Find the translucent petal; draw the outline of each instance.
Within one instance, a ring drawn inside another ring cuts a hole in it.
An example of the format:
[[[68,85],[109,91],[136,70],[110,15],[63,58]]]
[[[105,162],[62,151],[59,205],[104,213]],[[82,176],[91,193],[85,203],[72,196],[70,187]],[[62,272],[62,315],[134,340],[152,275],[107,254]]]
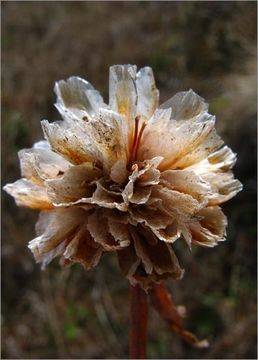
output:
[[[127,169],[127,163],[125,159],[120,159],[116,161],[112,167],[110,172],[110,176],[111,180],[121,185],[125,182],[128,177],[129,173]]]
[[[226,171],[230,169],[235,165],[237,157],[236,156],[228,146],[224,146],[220,149],[212,153],[205,159],[187,168],[190,170],[193,170],[196,174],[201,175],[202,175],[208,172],[219,172]]]
[[[79,77],[74,76],[69,78],[65,81],[63,80],[56,82],[54,90],[55,90],[57,97],[57,108],[61,110],[61,113],[66,109],[73,114],[76,118],[82,118],[88,115],[92,116],[96,115],[101,107],[105,107],[102,96],[93,87],[89,82]]]
[[[128,65],[115,65],[110,67],[109,84],[109,104],[111,109],[123,115],[128,119],[134,119],[136,115],[137,97],[136,87],[135,83],[136,77],[136,66]]]
[[[176,218],[180,216],[188,218],[193,216],[201,208],[201,204],[194,198],[190,195],[174,190],[169,189],[160,185],[153,186],[152,196],[156,198],[161,200],[162,207],[167,213]]]
[[[188,91],[180,92],[175,95],[170,99],[161,105],[159,109],[166,109],[171,108],[172,112],[171,113],[171,119],[178,120],[185,120],[192,119],[198,117],[198,121],[202,121],[204,120],[202,116],[203,113],[207,113],[208,109],[208,105],[203,98],[198,95],[191,89]]]
[[[147,125],[144,132],[139,152],[139,159],[150,158],[158,155],[165,157],[159,168],[161,170],[184,168],[198,162],[206,157],[219,148],[224,143],[217,134],[214,128],[215,119],[209,115],[208,120],[202,122],[196,121],[182,121],[170,120],[171,109],[167,109],[163,110],[157,110]]]
[[[13,183],[5,185],[3,188],[6,192],[15,198],[15,201],[18,206],[24,206],[29,207],[35,209],[51,209],[53,206],[46,192],[45,188],[26,179],[20,179]]]
[[[56,204],[61,203],[67,203],[75,201],[80,199],[84,197],[90,197],[94,191],[94,187],[91,182],[96,180],[102,175],[102,171],[91,163],[83,163],[85,164],[70,167],[63,175],[55,179],[45,181],[48,195],[52,202]]]
[[[67,247],[76,238],[78,238],[80,243],[83,241],[87,241],[90,247],[97,248],[97,246],[94,247],[85,226],[85,222],[87,219],[87,212],[79,208],[68,208],[64,209],[57,209],[50,211],[44,211],[40,213],[40,217],[36,225],[36,230],[38,237],[29,242],[29,246],[37,262],[42,262],[43,269],[54,257],[62,255],[66,253],[67,258],[75,260],[74,259],[76,252],[71,249],[72,245],[66,250]],[[95,257],[95,252],[93,251],[91,256]]]
[[[191,235],[192,241],[195,244],[208,247],[213,247],[218,244],[219,241],[224,241],[226,234],[227,219],[222,210],[217,206],[213,206],[211,207],[207,207],[201,210],[197,215],[200,216],[201,220],[197,222],[194,222],[189,225],[189,231]]]
[[[195,171],[185,170],[168,170],[161,173],[161,183],[170,189],[185,193],[190,195],[198,201],[203,204],[207,204],[208,198],[212,195],[211,188],[209,182],[204,181],[204,179],[193,172]]]
[[[71,165],[70,163],[59,155],[55,153],[49,148],[45,147],[33,146],[33,148],[20,150],[18,154],[20,160],[21,172],[22,176],[33,181],[37,183],[42,184],[44,179],[49,179],[57,177],[61,173],[65,172]]]
[[[156,87],[153,72],[150,67],[145,67],[140,69],[136,77],[136,84],[138,100],[137,107],[137,115],[145,120],[149,120],[154,112],[158,106],[159,98],[159,92]]]
[[[76,122],[72,125],[65,122],[55,122],[50,124],[46,121],[42,121],[42,126],[45,136],[54,150],[61,154],[75,164],[80,164],[84,162],[99,162],[107,173],[118,159],[122,159],[126,160],[128,155],[128,125],[126,121],[117,114],[109,110],[101,109],[98,120],[89,120],[88,122],[82,123]]]
[[[95,155],[96,149],[92,145],[92,143],[88,137],[78,128],[70,128],[63,122],[57,123],[59,122],[50,123],[44,119],[41,123],[44,134],[47,140],[50,144],[53,150],[58,153],[65,157],[66,159],[74,164],[80,164],[84,162],[90,162],[94,161],[97,157]]]
[[[225,202],[234,197],[237,193],[241,191],[243,187],[240,181],[234,178],[234,174],[230,171],[227,172],[215,173],[212,172],[202,175],[202,178],[206,181],[210,183],[212,191],[212,194],[209,199],[209,205],[218,205]]]
[[[236,154],[233,153],[231,149],[225,146],[217,151],[209,155],[208,158],[201,161],[188,168],[198,174],[204,180],[210,184],[212,192],[211,196],[209,198],[209,205],[217,205],[222,203],[230,199],[235,196],[238,192],[242,190],[242,185],[239,181],[235,179],[231,170],[230,170],[234,165],[236,161]]]

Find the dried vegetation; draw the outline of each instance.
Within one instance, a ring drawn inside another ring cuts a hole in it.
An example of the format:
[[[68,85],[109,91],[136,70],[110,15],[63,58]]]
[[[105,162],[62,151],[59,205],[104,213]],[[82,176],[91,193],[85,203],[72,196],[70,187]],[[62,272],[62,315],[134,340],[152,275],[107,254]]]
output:
[[[164,100],[177,91],[192,88],[211,104],[210,112],[217,115],[217,129],[226,142],[239,155],[235,173],[244,185],[244,190],[224,208],[229,219],[228,240],[213,250],[194,248],[193,254],[177,249],[184,257],[183,265],[187,271],[183,281],[169,284],[176,302],[187,306],[186,326],[203,337],[210,336],[211,347],[203,351],[192,349],[171,333],[153,311],[150,315],[148,358],[256,358],[256,152],[256,2],[250,2],[78,2],[4,2],[2,6],[2,183],[12,182],[19,177],[17,151],[32,144],[41,138],[40,119],[57,119],[58,115],[52,104],[54,100],[53,85],[56,80],[78,75],[88,79],[107,97],[107,77],[110,64],[131,63],[141,66],[150,65],[153,69]],[[37,215],[32,211],[16,207],[12,199],[3,194],[2,247],[2,358],[122,358],[127,356],[128,310],[127,283],[120,274],[115,257],[104,256],[98,269],[86,273],[77,265],[62,272],[55,263],[43,272],[36,266],[26,242],[34,236],[34,225]]]

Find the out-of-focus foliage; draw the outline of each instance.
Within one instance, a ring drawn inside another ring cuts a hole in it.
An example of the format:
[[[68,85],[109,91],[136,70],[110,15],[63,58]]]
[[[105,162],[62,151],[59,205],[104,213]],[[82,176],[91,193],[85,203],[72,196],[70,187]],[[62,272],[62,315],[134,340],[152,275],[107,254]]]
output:
[[[217,115],[217,129],[226,142],[239,155],[235,173],[244,185],[244,191],[223,208],[229,217],[228,240],[212,250],[196,248],[189,254],[178,245],[176,249],[184,257],[185,277],[181,282],[168,282],[176,302],[187,306],[186,326],[202,337],[208,337],[212,347],[203,351],[192,349],[173,334],[154,312],[150,310],[148,358],[256,358],[256,122],[256,2],[2,2],[2,184],[13,181],[19,177],[17,150],[28,147],[42,136],[39,120],[45,118],[54,120],[59,117],[53,106],[55,98],[52,90],[55,81],[73,75],[79,75],[88,79],[107,97],[108,68],[111,64],[128,63],[152,66],[163,101],[177,91],[192,88],[209,101],[211,111]],[[52,264],[42,273],[27,248],[27,242],[34,237],[34,224],[38,214],[29,210],[16,207],[12,199],[3,193],[2,203],[2,358],[127,358],[129,312],[126,282],[120,274],[115,257],[104,257],[98,269],[86,273],[78,265],[61,272],[57,263]]]

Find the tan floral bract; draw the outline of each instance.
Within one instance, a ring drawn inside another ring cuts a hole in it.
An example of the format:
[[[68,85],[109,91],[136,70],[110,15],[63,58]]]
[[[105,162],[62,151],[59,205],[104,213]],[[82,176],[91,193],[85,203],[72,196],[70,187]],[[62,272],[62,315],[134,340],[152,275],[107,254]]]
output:
[[[45,120],[41,122],[45,140],[37,143],[30,149],[21,150],[19,154],[22,178],[14,183],[5,186],[5,190],[15,198],[17,204],[41,210],[36,227],[37,237],[28,244],[36,259],[44,268],[55,256],[60,256],[62,266],[78,261],[87,269],[94,267],[98,262],[103,252],[117,252],[120,267],[132,284],[139,283],[146,289],[152,282],[170,277],[181,278],[183,271],[172,248],[174,242],[183,237],[190,248],[194,244],[211,247],[225,239],[227,220],[219,205],[234,196],[242,187],[241,183],[234,179],[231,169],[236,161],[236,156],[223,142],[214,129],[215,117],[208,113],[208,106],[205,101],[191,90],[178,93],[159,107],[159,95],[151,68],[146,67],[137,72],[135,65],[115,65],[110,68],[109,105],[105,104],[101,96],[90,83],[78,77],[73,77],[55,84],[57,99],[56,107],[64,120],[51,123]]]

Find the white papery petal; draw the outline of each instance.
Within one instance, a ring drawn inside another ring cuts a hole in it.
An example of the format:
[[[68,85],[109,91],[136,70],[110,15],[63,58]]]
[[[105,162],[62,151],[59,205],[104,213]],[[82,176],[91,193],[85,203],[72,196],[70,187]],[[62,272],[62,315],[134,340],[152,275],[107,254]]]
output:
[[[136,76],[136,66],[128,65],[115,65],[110,67],[109,80],[109,104],[111,109],[123,115],[129,119],[134,119],[136,115],[137,95],[135,82]]]
[[[136,77],[136,84],[138,100],[137,107],[137,115],[145,120],[149,120],[157,107],[159,102],[159,92],[156,87],[153,72],[150,67],[145,67],[140,69]]]
[[[117,113],[108,109],[99,108],[97,118],[91,118],[87,116],[82,116],[82,118],[76,118],[69,112],[65,108],[59,107],[59,109],[65,121],[57,124],[67,131],[67,135],[74,133],[80,139],[84,139],[84,146],[88,148],[89,153],[103,164],[104,168],[109,168],[110,164],[114,162],[114,158],[123,157],[125,160],[128,155],[128,146],[129,142],[128,138],[128,121]]]
[[[173,217],[182,216],[188,218],[193,216],[197,211],[201,209],[201,204],[195,199],[190,195],[174,190],[172,190],[160,185],[154,185],[152,192],[153,197],[161,200],[162,205],[162,209],[167,210],[165,211]]]
[[[109,170],[117,160],[122,159],[127,160],[129,153],[129,137],[128,122],[124,118],[112,111],[101,108],[99,120],[91,123],[90,124],[94,130],[92,133],[94,137],[93,136],[93,140],[100,151],[102,155],[102,160],[104,167]]]
[[[118,113],[126,118],[128,122],[128,139],[130,145],[133,140],[135,125],[135,120],[137,109],[137,93],[135,81],[136,77],[136,66],[128,65],[116,65],[110,67],[109,78],[109,105],[112,110]]]
[[[18,152],[18,155],[20,163],[21,174],[22,178],[25,178],[38,185],[43,186],[44,179],[43,181],[43,179],[40,175],[38,170],[35,165],[36,163],[36,156],[34,152],[37,149],[23,149]]]
[[[41,140],[33,144],[33,148],[36,149],[51,150],[49,143],[45,140]]]
[[[58,109],[60,104],[63,107],[74,114],[77,118],[83,118],[87,114],[93,116],[97,114],[100,107],[104,107],[106,106],[103,101],[103,99],[99,92],[95,90],[91,84],[87,81],[79,77],[74,76],[69,78],[65,81],[63,80],[56,82],[54,91],[55,90],[57,97],[57,107]]]
[[[171,119],[178,120],[184,120],[193,119],[196,121],[204,121],[205,115],[203,119],[202,114],[207,113],[208,109],[208,105],[203,98],[198,95],[191,89],[188,91],[180,92],[175,95],[170,99],[161,105],[159,109],[164,109],[171,108],[172,110],[171,115]],[[195,118],[198,117],[198,119]]]
[[[35,209],[51,209],[53,206],[46,192],[45,188],[30,181],[26,179],[20,179],[13,183],[5,185],[3,188],[6,192],[15,198],[15,201],[18,206],[24,206],[29,207]]]
[[[201,136],[201,140],[199,143],[197,137],[197,144],[194,144],[194,146],[186,151],[186,153],[182,153],[182,159],[178,158],[174,163],[173,161],[173,167],[182,168],[187,168],[193,164],[197,163],[203,159],[207,157],[213,152],[215,151],[223,145],[223,141],[220,137],[216,132],[215,128],[211,127],[208,131],[199,136]],[[215,123],[215,118],[214,121]]]
[[[210,183],[212,191],[212,195],[209,198],[209,205],[218,205],[227,201],[235,196],[238,192],[242,190],[243,186],[237,179],[234,179],[234,174],[230,171],[224,173],[212,173],[212,172],[202,175],[202,178],[206,181]]]
[[[79,127],[70,128],[63,122],[59,122],[50,123],[44,119],[41,123],[44,134],[46,138],[50,144],[53,150],[61,155],[67,159],[71,162],[75,164],[80,164],[84,162],[92,162],[98,158],[98,153],[92,144],[89,137],[87,137]]]
[[[189,231],[191,235],[193,243],[203,246],[209,247],[213,247],[218,244],[219,241],[224,241],[226,234],[227,219],[222,210],[217,206],[213,206],[211,207],[207,207],[201,210],[197,215],[200,216],[201,220],[197,222],[194,222],[189,225]]]
[[[217,172],[226,171],[230,169],[235,165],[237,158],[236,154],[232,152],[232,150],[227,146],[223,146],[222,148],[215,152],[214,152],[208,156],[208,158],[201,161],[187,168],[190,170],[193,170],[196,174],[201,175],[202,175],[209,172]]]
[[[232,150],[226,146],[224,146],[219,150],[209,155],[207,159],[205,159],[198,163],[188,168],[195,172],[199,176],[204,180],[210,184],[212,192],[211,196],[209,196],[209,205],[217,205],[227,201],[236,195],[240,191],[242,190],[242,184],[238,180],[234,179],[234,175],[230,170],[234,165],[236,161],[236,154],[232,152]]]
[[[184,170],[168,170],[161,173],[161,183],[170,189],[179,191],[190,195],[198,201],[203,205],[207,204],[209,196],[212,196],[211,187],[209,183],[199,176],[194,173],[194,171]]]
[[[86,213],[82,209],[76,208],[71,208],[67,209],[57,209],[49,211],[44,211],[40,213],[39,219],[36,225],[36,230],[38,237],[29,242],[28,246],[33,253],[37,262],[42,262],[42,266],[43,268],[55,257],[62,254],[66,246],[76,233],[87,217]]]
[[[207,156],[213,151],[218,149],[223,143],[219,136],[216,133],[214,128],[215,118],[210,116],[208,120],[203,122],[195,121],[183,121],[170,120],[171,109],[167,109],[163,110],[157,110],[147,125],[144,132],[141,145],[139,152],[139,158],[142,159],[151,158],[158,155],[165,157],[159,168],[162,170],[184,168],[198,162]]]
[[[41,122],[44,133],[52,148],[57,152],[61,154],[75,164],[80,164],[84,162],[99,162],[107,173],[113,165],[118,159],[122,159],[126,160],[128,155],[128,124],[122,117],[110,110],[101,109],[100,111],[98,120],[91,120],[87,122],[74,122],[73,126],[64,122],[56,122],[51,124],[46,121]]]
[[[53,203],[57,204],[62,202],[63,204],[73,202],[80,199],[84,197],[91,196],[93,191],[92,181],[96,180],[102,175],[102,171],[94,166],[92,163],[86,163],[79,165],[70,167],[63,175],[56,179],[48,180],[45,182],[46,186],[49,197]]]
[[[124,203],[121,193],[109,190],[104,187],[101,183],[103,179],[99,179],[101,180],[95,182],[96,186],[96,190],[93,192],[92,196],[88,197],[87,198],[83,197],[76,201],[70,202],[58,203],[54,203],[55,207],[64,207],[78,205],[87,209],[93,208],[94,204],[107,209],[117,209],[123,212],[126,212],[128,208],[128,205]]]
[[[42,183],[44,179],[49,179],[57,177],[60,173],[64,173],[71,165],[69,162],[59,155],[51,151],[49,147],[33,146],[33,148],[20,150],[18,154],[20,161],[21,170],[22,176],[32,180],[38,183]],[[43,140],[41,143],[44,144]]]
[[[112,167],[110,172],[110,176],[111,180],[118,184],[123,184],[126,180],[128,177],[129,173],[127,169],[127,163],[125,159],[118,159]]]

